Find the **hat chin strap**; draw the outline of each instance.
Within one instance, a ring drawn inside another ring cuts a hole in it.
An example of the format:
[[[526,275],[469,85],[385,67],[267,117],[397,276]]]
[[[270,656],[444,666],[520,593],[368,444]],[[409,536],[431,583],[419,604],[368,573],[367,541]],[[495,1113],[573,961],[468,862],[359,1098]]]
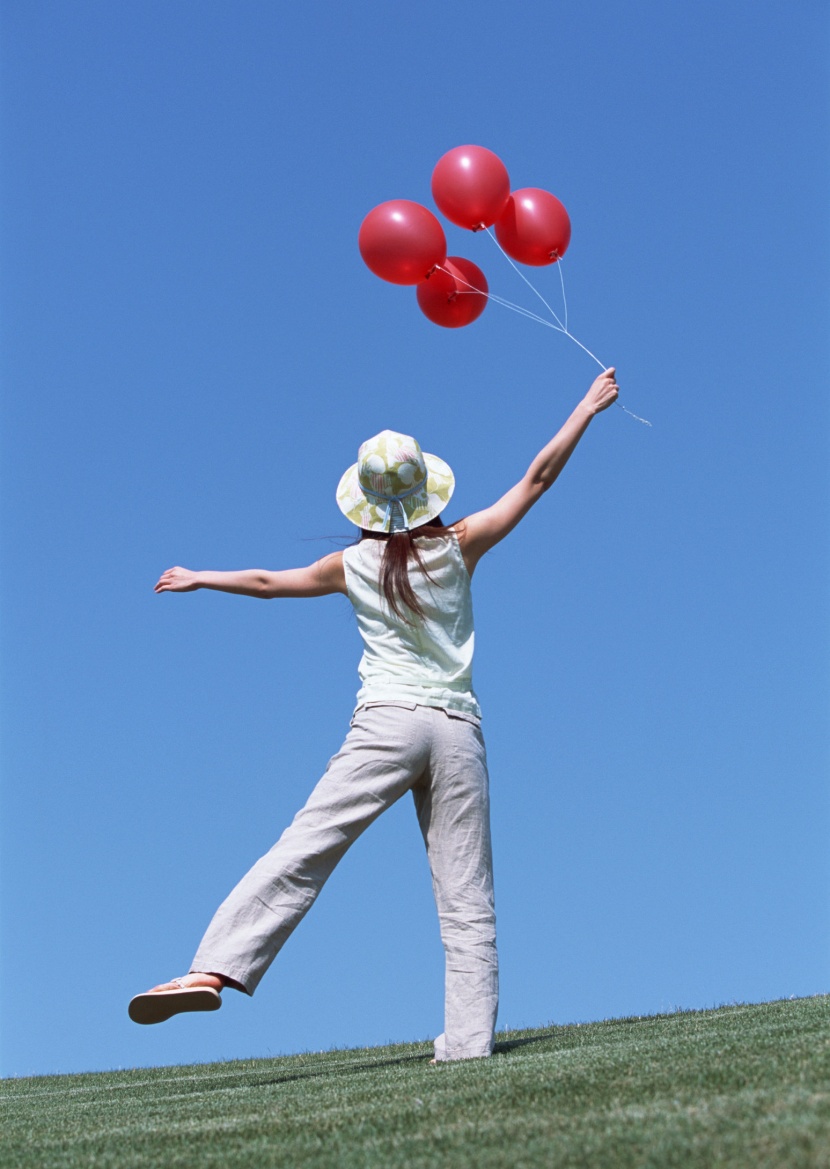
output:
[[[426,479],[420,483],[415,485],[407,491],[396,495],[392,495],[376,492],[366,487],[361,482],[361,490],[367,495],[387,503],[386,512],[384,518],[384,530],[388,530],[389,534],[393,534],[398,531],[405,531],[410,529],[401,502],[426,487]]]
[[[392,500],[388,506],[383,526],[388,527],[389,534],[394,534],[397,532],[409,530],[406,515],[399,500]]]

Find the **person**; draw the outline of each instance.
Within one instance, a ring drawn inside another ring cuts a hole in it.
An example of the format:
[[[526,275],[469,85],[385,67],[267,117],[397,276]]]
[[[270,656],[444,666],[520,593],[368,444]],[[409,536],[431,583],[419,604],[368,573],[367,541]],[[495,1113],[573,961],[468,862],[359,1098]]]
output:
[[[345,516],[362,530],[359,542],[303,568],[279,571],[196,572],[177,566],[162,573],[155,592],[187,592],[204,588],[262,598],[346,595],[354,607],[364,648],[359,670],[361,685],[349,732],[304,806],[274,846],[248,872],[215,913],[187,974],[134,997],[128,1011],[136,1023],[158,1023],[182,1011],[218,1009],[225,987],[251,994],[351,843],[386,809],[411,790],[427,851],[445,956],[444,1032],[435,1040],[435,1062],[490,1056],[493,1048],[498,999],[498,979],[486,756],[480,725],[481,711],[472,686],[473,624],[470,582],[480,559],[515,527],[556,480],[595,415],[614,403],[618,392],[613,366],[602,373],[553,439],[538,454],[521,480],[493,505],[446,527],[440,517],[454,490],[454,475],[443,460],[422,452],[415,439],[388,430],[366,441],[338,485],[337,502]]]

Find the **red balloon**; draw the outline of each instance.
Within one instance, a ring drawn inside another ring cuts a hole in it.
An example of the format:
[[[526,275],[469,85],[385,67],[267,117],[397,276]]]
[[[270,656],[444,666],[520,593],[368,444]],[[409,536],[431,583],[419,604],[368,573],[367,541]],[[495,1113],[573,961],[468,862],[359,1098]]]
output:
[[[435,166],[432,177],[432,194],[439,209],[453,224],[473,230],[492,225],[503,211],[510,195],[510,182],[508,172],[498,156],[486,148],[470,145],[457,147],[444,154]]]
[[[512,193],[502,214],[495,224],[495,234],[500,245],[513,260],[530,265],[541,266],[551,264],[564,255],[570,241],[571,225],[567,212],[561,202],[549,192],[535,188],[524,188]]]
[[[453,256],[448,259],[426,279],[418,284],[416,292],[419,307],[432,322],[445,327],[454,328],[467,325],[479,317],[487,304],[488,285],[483,273],[474,263],[463,258]]]
[[[427,276],[436,265],[442,263],[446,257],[446,242],[443,230],[437,218],[426,207],[408,200],[391,200],[376,206],[363,220],[359,233],[359,247],[363,259],[373,273],[390,282],[403,285],[416,284]]]

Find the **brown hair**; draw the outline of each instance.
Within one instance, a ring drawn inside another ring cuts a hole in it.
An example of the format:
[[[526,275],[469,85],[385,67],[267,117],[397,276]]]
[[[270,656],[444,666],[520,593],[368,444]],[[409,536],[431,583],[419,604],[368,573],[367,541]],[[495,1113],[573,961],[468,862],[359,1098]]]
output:
[[[442,534],[450,531],[439,517],[435,517],[413,531],[407,530],[390,534],[373,532],[362,528],[360,540],[369,539],[384,541],[385,545],[382,558],[379,585],[391,611],[404,621],[409,623],[408,610],[422,621],[425,615],[421,604],[412,586],[409,573],[410,561],[414,561],[418,568],[428,579],[432,579],[424,563],[418,544],[418,536],[434,536],[438,528]]]

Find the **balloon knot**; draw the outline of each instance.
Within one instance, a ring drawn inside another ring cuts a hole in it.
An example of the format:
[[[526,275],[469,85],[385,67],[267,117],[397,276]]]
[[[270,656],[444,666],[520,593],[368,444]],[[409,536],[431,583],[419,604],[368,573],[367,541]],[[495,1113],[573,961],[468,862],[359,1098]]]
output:
[[[486,230],[486,225],[482,221],[477,224],[472,226],[471,229],[474,233],[478,232],[482,230]]]

